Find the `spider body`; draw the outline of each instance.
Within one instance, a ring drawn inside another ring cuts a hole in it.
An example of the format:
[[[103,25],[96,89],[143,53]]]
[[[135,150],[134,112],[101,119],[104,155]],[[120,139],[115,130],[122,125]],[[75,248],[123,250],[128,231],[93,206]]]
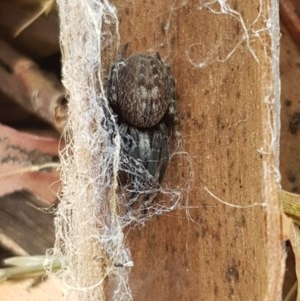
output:
[[[162,61],[158,53],[156,56],[136,55],[132,56],[127,59],[120,58],[112,67],[110,73],[107,86],[107,98],[114,111],[118,115],[119,131],[122,139],[121,154],[122,185],[127,187],[131,194],[129,205],[135,202],[139,195],[144,195],[144,199],[151,194],[151,190],[158,188],[164,176],[168,162],[169,157],[168,150],[168,133],[165,121],[174,120],[176,115],[175,104],[175,82],[168,68]]]

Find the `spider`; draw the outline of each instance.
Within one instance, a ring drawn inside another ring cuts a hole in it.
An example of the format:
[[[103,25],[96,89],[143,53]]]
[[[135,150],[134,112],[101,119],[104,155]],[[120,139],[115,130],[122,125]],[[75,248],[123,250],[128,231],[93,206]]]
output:
[[[168,131],[165,122],[168,123],[176,119],[175,98],[175,82],[168,67],[162,61],[158,53],[154,57],[141,54],[137,54],[132,56],[127,59],[120,57],[112,67],[110,73],[107,85],[107,98],[114,112],[118,115],[119,131],[122,139],[121,154],[121,170],[124,172],[120,176],[122,186],[126,186],[131,193],[129,205],[136,203],[140,195],[143,195],[143,205],[146,206],[146,200],[150,198],[153,189],[157,189],[162,181],[167,167],[169,158],[168,149]]]

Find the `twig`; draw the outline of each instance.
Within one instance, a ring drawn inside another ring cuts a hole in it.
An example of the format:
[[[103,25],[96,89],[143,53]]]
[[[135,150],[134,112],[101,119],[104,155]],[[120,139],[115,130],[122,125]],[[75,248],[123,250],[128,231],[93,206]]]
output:
[[[37,115],[54,126],[59,131],[63,130],[66,120],[66,101],[64,88],[56,78],[47,74],[39,69],[38,65],[28,58],[19,53],[6,43],[0,39],[0,90],[12,98],[17,103],[28,111]]]

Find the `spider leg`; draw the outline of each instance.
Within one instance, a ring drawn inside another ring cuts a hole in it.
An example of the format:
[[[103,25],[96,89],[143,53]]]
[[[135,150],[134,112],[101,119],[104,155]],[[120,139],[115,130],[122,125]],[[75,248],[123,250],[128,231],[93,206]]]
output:
[[[149,131],[142,131],[137,129],[133,127],[130,127],[129,130],[130,135],[133,140],[134,146],[130,150],[129,154],[133,160],[133,164],[136,168],[136,174],[133,175],[133,180],[135,189],[139,192],[151,189],[152,184],[153,180],[153,176],[149,169],[149,165],[151,158],[151,136],[149,136]]]
[[[159,169],[158,182],[161,183],[164,177],[168,164],[169,160],[168,141],[168,133],[166,125],[163,123],[161,123],[160,126],[159,126],[162,139],[161,138],[160,152],[159,165]]]
[[[118,92],[119,78],[119,73],[123,68],[125,66],[125,62],[122,58],[122,56],[120,56],[119,60],[112,66],[109,74],[105,89],[106,91],[106,95],[109,102],[109,103],[116,113],[120,114],[120,110],[118,106],[120,100],[119,97]]]
[[[142,160],[141,156],[140,141],[140,137],[139,132],[136,128],[130,127],[129,128],[129,134],[132,140],[131,142],[132,144],[129,149],[129,155],[134,159],[138,161]]]
[[[117,65],[113,65],[110,71],[109,79],[108,80],[106,84],[106,92],[107,98],[110,104],[113,108],[115,108],[118,102],[117,91]]]
[[[152,140],[151,143],[151,152],[148,163],[148,167],[147,168],[149,172],[152,177],[157,179],[157,173],[159,173],[158,169],[159,167],[160,151],[162,139],[162,135],[159,130],[155,130],[153,134]]]
[[[150,190],[151,186],[152,178],[149,174],[148,167],[149,158],[150,150],[150,142],[149,135],[148,131],[142,131],[134,127],[128,126],[124,124],[119,128],[121,128],[120,133],[122,137],[122,162],[124,162],[123,170],[125,171],[128,182],[129,199],[128,204],[130,206],[140,201],[144,202],[145,196],[140,198],[141,195],[146,195],[143,193],[147,190]]]
[[[159,125],[159,129],[155,130],[153,135],[151,149],[151,159],[149,160],[148,169],[149,173],[153,176],[154,179],[157,184],[161,182],[164,176],[167,166],[169,157],[168,150],[168,134],[166,126],[163,122]]]
[[[125,136],[128,130],[128,125],[127,125],[123,123],[119,126],[119,133],[122,139],[124,139]]]

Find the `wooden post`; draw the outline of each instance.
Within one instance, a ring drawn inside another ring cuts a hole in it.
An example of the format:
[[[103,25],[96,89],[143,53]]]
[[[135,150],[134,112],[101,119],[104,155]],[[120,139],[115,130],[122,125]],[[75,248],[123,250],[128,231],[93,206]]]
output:
[[[131,275],[131,286],[135,300],[280,300],[284,261],[281,243],[280,208],[278,198],[278,156],[279,120],[278,27],[278,1],[226,1],[221,5],[216,1],[131,1],[117,0],[116,4],[120,21],[121,44],[129,43],[129,53],[159,52],[164,60],[170,65],[173,74],[177,81],[178,107],[183,150],[189,153],[192,167],[184,156],[178,156],[170,164],[165,184],[169,187],[182,187],[181,209],[153,219],[140,228],[128,229],[128,244],[132,252],[134,264]],[[188,182],[192,186],[188,194],[184,193]]]

